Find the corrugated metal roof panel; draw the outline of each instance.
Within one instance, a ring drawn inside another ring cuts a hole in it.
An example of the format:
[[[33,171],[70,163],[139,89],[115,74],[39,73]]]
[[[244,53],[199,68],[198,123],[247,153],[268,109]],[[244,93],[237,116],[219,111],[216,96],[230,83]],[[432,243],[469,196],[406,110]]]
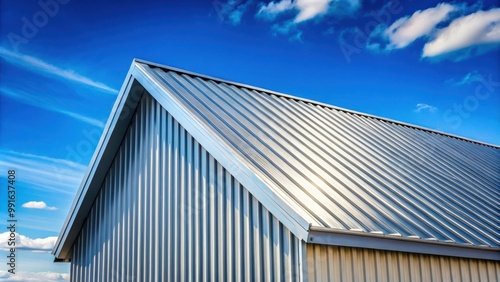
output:
[[[193,116],[226,143],[240,160],[270,185],[273,192],[294,208],[298,214],[315,226],[418,238],[480,246],[499,247],[500,157],[500,148],[400,123],[276,93],[137,62],[141,69],[161,82],[162,86],[191,112]]]

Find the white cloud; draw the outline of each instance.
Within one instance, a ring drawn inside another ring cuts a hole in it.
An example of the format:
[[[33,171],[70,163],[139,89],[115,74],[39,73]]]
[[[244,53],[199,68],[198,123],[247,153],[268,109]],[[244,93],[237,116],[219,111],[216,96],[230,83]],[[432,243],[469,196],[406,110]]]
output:
[[[86,85],[92,87],[96,88],[103,91],[112,93],[116,94],[118,91],[100,82],[98,82],[77,73],[73,70],[65,69],[52,65],[40,59],[34,57],[11,51],[3,47],[0,47],[0,56],[11,63],[32,71],[36,71],[41,73],[46,74],[52,75],[63,79],[68,80]]]
[[[360,7],[360,0],[278,0],[265,3],[260,3],[258,11],[255,16],[262,19],[272,21],[276,20],[271,26],[271,30],[274,35],[289,35],[289,41],[297,41],[302,42],[302,32],[298,27],[299,24],[315,19],[319,22],[323,16],[330,15],[346,16],[351,14]],[[275,19],[282,14],[279,22]]]
[[[425,110],[426,110],[432,113],[436,112],[438,110],[437,107],[433,106],[423,103],[419,103],[416,105],[416,109],[414,111],[417,113],[419,113]]]
[[[87,166],[69,160],[70,157],[73,158],[79,157],[68,154],[68,159],[59,159],[11,151],[4,151],[0,150],[0,168],[16,169],[23,182],[30,185],[34,188],[46,191],[54,191],[72,196],[79,187]]]
[[[57,208],[48,206],[47,205],[45,202],[41,201],[30,201],[23,204],[22,207],[26,208],[35,209],[53,210],[57,210]]]
[[[73,112],[63,109],[56,107],[55,104],[50,102],[50,97],[42,97],[26,93],[27,92],[16,90],[12,90],[4,87],[0,87],[0,92],[7,96],[17,100],[23,103],[43,109],[63,114],[67,116],[77,120],[103,129],[105,125],[102,121],[92,118]]]
[[[31,281],[42,282],[65,281],[70,281],[70,275],[66,273],[44,272],[28,272],[20,271],[13,275],[4,270],[0,270],[0,281],[11,281],[24,282]]]
[[[48,251],[52,250],[57,240],[57,236],[51,236],[44,238],[39,238],[33,239],[20,234],[16,233],[16,249],[25,249],[35,251]],[[11,232],[5,232],[0,234],[0,248],[7,251],[10,247],[8,244],[10,237]]]
[[[403,48],[407,46],[420,37],[430,35],[435,30],[435,26],[447,19],[450,12],[455,11],[457,7],[442,2],[435,7],[424,10],[419,10],[415,12],[410,16],[403,17],[394,22],[393,24],[383,31],[382,36],[390,42],[385,49],[389,50]],[[376,33],[380,31],[380,29],[376,29]]]
[[[275,2],[273,1],[267,4],[268,5],[261,3],[261,7],[256,16],[268,19],[273,19],[280,14],[292,10],[299,12],[293,19],[293,23],[299,23],[326,15],[331,13],[338,12],[341,14],[346,14],[359,8],[360,4],[360,0],[294,0],[296,1],[288,0],[282,0]]]
[[[435,38],[424,46],[422,57],[434,57],[469,48],[500,43],[500,8],[496,8],[486,11],[479,11],[453,20],[450,25],[440,30]]]
[[[262,17],[266,19],[273,19],[278,15],[286,11],[292,10],[295,7],[291,0],[283,0],[279,2],[271,2],[266,5],[262,4],[257,14],[257,16]]]
[[[366,46],[367,49],[375,51],[388,51],[406,47],[419,38],[424,37],[427,42],[424,47],[422,53],[422,57],[436,57],[452,55],[452,59],[457,61],[475,55],[497,48],[500,44],[500,8],[494,8],[487,11],[480,10],[470,14],[453,19],[449,24],[446,22],[451,18],[456,17],[457,12],[464,13],[468,13],[473,9],[477,9],[480,5],[474,5],[470,7],[463,5],[442,3],[432,8],[417,11],[411,15],[399,19],[390,26],[380,25],[370,34]],[[436,27],[443,22],[448,25],[439,29]]]
[[[300,12],[296,17],[294,21],[297,23],[308,20],[321,15],[325,14],[328,10],[331,0],[296,0],[295,4],[297,8]]]

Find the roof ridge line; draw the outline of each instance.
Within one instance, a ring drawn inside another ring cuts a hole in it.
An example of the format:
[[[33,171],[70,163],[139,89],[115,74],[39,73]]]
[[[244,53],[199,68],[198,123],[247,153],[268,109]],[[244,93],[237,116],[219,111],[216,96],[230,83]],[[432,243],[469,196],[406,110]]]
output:
[[[497,149],[500,149],[500,145],[496,145],[481,141],[437,130],[400,121],[384,117],[382,117],[345,108],[313,100],[304,98],[267,89],[229,80],[207,75],[202,74],[171,66],[161,64],[137,58],[134,58],[133,62],[141,63],[160,68],[172,71],[215,81],[249,89],[252,90],[282,97],[288,99],[298,100],[307,103],[335,110],[366,117],[375,119],[386,122],[392,123],[400,126],[404,126],[419,130],[421,130],[435,134],[468,142]]]

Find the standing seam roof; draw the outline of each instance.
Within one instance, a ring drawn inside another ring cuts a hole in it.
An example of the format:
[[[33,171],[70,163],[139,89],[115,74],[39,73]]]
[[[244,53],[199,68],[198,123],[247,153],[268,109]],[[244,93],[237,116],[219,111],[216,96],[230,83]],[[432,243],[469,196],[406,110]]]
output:
[[[220,137],[235,153],[238,157],[262,179],[266,179],[274,193],[286,200],[300,215],[314,226],[342,230],[347,230],[477,246],[499,247],[500,243],[498,203],[500,199],[500,151],[498,147],[433,131],[276,93],[136,62],[144,72],[157,78],[168,91],[199,121]]]

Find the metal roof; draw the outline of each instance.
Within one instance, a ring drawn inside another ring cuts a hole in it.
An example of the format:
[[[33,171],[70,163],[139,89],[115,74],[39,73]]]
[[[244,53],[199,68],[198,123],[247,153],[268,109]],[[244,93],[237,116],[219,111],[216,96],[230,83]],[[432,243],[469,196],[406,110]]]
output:
[[[431,130],[262,89],[195,74],[135,59],[129,76],[141,83],[164,107],[170,107],[186,128],[197,132],[191,132],[216,157],[227,159],[226,168],[236,176],[246,177],[261,187],[256,197],[265,204],[277,206],[271,209],[295,234],[310,243],[314,239],[306,236],[313,233],[322,240],[313,243],[336,244],[324,234],[350,235],[359,238],[386,238],[417,243],[428,243],[494,251],[488,258],[499,259],[500,237],[500,165],[500,147],[479,142]],[[71,212],[61,234],[66,234],[73,224]],[[82,205],[75,202],[72,214],[85,213],[75,208]],[[108,124],[106,131],[112,131],[113,127]],[[99,158],[94,158],[93,162],[99,162]]]

